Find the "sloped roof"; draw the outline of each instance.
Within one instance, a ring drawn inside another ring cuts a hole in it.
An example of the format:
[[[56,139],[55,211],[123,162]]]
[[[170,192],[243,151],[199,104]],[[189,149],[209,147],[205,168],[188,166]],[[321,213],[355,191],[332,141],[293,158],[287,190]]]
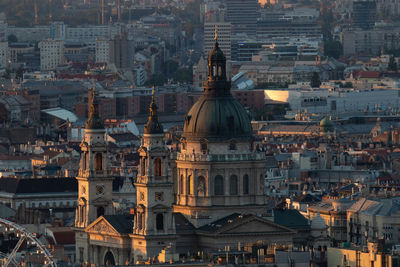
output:
[[[123,234],[128,234],[132,232],[133,226],[133,219],[124,215],[103,215],[104,219],[111,224],[114,228],[116,230],[120,233]]]
[[[69,192],[78,193],[78,184],[76,179],[72,178],[0,178],[0,192],[4,192],[18,194],[43,193],[62,193]]]
[[[41,111],[47,114],[63,120],[65,121],[69,120],[71,122],[76,122],[78,119],[78,117],[73,113],[72,112],[62,108],[56,107],[58,108],[52,108],[43,110]]]
[[[176,231],[179,233],[180,232],[184,232],[188,231],[190,232],[195,230],[195,228],[192,223],[185,218],[181,213],[173,213],[175,220]]]
[[[308,220],[297,210],[288,209],[288,210],[275,209],[273,212],[274,212],[274,222],[277,224],[293,229],[309,229],[310,227]]]
[[[227,231],[234,228],[239,227],[248,223],[252,221],[259,221],[265,224],[271,225],[277,229],[274,230],[280,232],[284,231],[292,233],[294,231],[282,225],[277,224],[271,221],[266,220],[262,218],[252,214],[244,214],[234,213],[230,215],[198,228],[196,232],[200,232],[211,234],[222,234]],[[263,229],[257,229],[259,233]],[[252,233],[251,231],[247,233]],[[262,232],[265,233],[267,232]]]
[[[310,194],[305,194],[293,198],[293,201],[303,203],[309,203],[320,202],[321,200],[321,199],[317,197]]]

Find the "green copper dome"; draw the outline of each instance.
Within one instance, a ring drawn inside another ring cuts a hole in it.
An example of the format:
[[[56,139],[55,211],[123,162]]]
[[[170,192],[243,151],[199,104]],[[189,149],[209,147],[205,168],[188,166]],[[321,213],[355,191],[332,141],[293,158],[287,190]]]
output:
[[[200,139],[204,138],[208,140],[226,140],[234,138],[237,139],[251,139],[252,135],[252,130],[249,118],[246,112],[239,102],[230,95],[226,96],[202,96],[193,106],[186,116],[184,125],[183,136],[188,139]]]
[[[248,139],[252,139],[252,127],[247,113],[242,106],[230,93],[230,83],[226,78],[226,60],[224,54],[215,41],[215,46],[209,55],[208,62],[208,79],[204,84],[205,89],[203,95],[193,106],[185,117],[184,127],[182,136],[190,140],[198,140],[202,139],[213,140]]]
[[[320,130],[324,132],[327,132],[332,131],[333,127],[333,125],[331,121],[328,117],[324,117],[320,122]]]

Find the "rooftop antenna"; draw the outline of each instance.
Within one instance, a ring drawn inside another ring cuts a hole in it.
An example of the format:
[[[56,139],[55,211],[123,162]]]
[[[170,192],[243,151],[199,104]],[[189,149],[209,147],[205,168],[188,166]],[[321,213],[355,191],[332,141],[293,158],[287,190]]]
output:
[[[118,22],[122,21],[121,20],[121,5],[120,0],[118,0],[118,4],[117,11]]]
[[[49,19],[52,20],[52,0],[49,0]]]
[[[105,15],[104,4],[104,0],[102,0],[101,5],[101,20],[103,26],[105,23]]]
[[[35,0],[34,7],[34,24],[36,24],[37,26],[38,22],[38,6],[36,1]]]

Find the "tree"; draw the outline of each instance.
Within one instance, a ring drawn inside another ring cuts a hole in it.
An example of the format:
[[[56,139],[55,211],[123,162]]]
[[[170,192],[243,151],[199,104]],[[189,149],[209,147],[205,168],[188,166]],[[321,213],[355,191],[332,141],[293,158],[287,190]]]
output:
[[[164,65],[164,74],[169,78],[173,77],[178,69],[179,67],[179,63],[174,60],[167,60]]]
[[[16,71],[16,78],[23,78],[23,70],[20,66]]]
[[[6,68],[4,75],[3,73],[3,78],[8,79],[10,79],[10,69]]]
[[[353,88],[353,86],[352,82],[347,82],[343,84],[342,87],[345,88]]]
[[[145,83],[146,86],[162,86],[167,82],[167,78],[162,74],[155,74],[151,76]]]
[[[342,44],[338,41],[330,40],[328,40],[324,42],[324,52],[325,56],[333,57],[333,58],[337,59],[341,56],[343,51],[342,46]]]
[[[187,83],[192,83],[193,81],[193,72],[192,68],[181,68],[180,70],[179,68],[175,75],[175,80],[176,82]]]
[[[388,70],[391,71],[397,71],[398,67],[397,68],[397,64],[393,55],[390,58],[388,65]]]
[[[13,34],[10,34],[8,37],[8,41],[9,43],[18,42],[18,41],[17,37]]]
[[[321,83],[319,75],[317,72],[313,72],[311,79],[310,86],[313,88],[320,87]]]

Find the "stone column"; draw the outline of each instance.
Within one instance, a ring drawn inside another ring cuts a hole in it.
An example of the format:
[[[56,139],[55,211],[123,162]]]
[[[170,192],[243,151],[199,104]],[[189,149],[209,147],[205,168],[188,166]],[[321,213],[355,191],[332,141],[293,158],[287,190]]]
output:
[[[99,261],[98,250],[97,246],[94,245],[92,246],[93,250],[93,261],[92,263],[96,265],[100,265]]]

